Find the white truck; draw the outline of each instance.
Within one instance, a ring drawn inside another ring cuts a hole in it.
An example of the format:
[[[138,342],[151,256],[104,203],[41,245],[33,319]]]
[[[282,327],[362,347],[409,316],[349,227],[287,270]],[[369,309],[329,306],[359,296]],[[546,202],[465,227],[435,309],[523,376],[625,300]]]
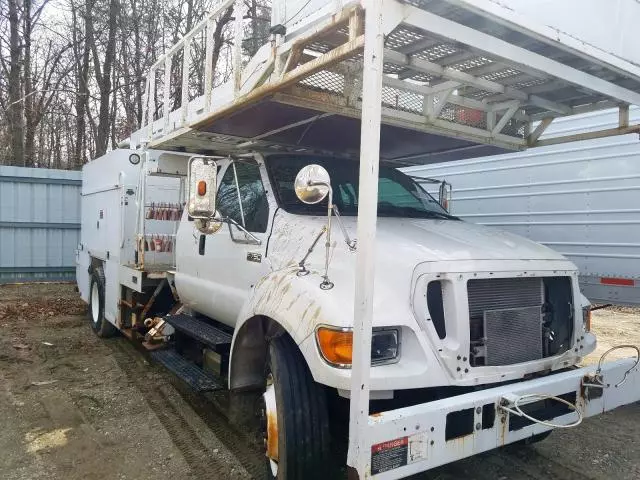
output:
[[[224,1],[152,67],[147,79],[147,108],[143,128],[128,140],[128,145],[86,165],[83,171],[82,231],[77,260],[77,281],[97,335],[106,337],[119,331],[150,349],[152,356],[201,392],[228,388],[236,406],[253,405],[240,399],[256,398],[255,412],[261,420],[267,477],[281,479],[333,478],[344,458],[329,455],[339,426],[349,420],[347,467],[349,478],[400,478],[513,442],[541,440],[551,429],[575,426],[585,418],[640,399],[638,357],[579,369],[580,360],[595,348],[596,340],[589,327],[589,303],[579,291],[577,266],[553,250],[520,237],[464,222],[453,216],[416,181],[397,170],[392,159],[484,143],[515,149],[533,147],[552,118],[620,103],[620,124],[613,130],[593,133],[604,137],[639,130],[628,122],[628,103],[640,104],[640,68],[544,26],[534,25],[499,5],[475,0],[396,2],[274,2],[272,40],[250,58],[243,57],[244,1]],[[234,7],[233,49],[223,66],[233,68],[225,82],[213,88],[218,70],[211,63],[211,33],[221,13]],[[182,57],[181,102],[172,101],[176,55]],[[205,40],[202,68],[192,69],[190,52],[198,39]],[[190,91],[193,70],[203,75],[204,92]]]

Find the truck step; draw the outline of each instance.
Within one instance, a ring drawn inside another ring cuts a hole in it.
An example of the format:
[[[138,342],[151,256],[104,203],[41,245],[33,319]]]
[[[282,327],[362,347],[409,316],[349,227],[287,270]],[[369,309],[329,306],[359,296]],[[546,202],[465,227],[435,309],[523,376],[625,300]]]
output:
[[[212,347],[225,346],[230,346],[232,339],[232,335],[204,321],[184,314],[167,316],[163,319],[177,330],[203,343]]]
[[[188,360],[172,349],[166,349],[164,350],[159,350],[149,353],[151,357],[176,375],[198,392],[215,391],[225,389],[214,376],[204,371],[196,365]]]

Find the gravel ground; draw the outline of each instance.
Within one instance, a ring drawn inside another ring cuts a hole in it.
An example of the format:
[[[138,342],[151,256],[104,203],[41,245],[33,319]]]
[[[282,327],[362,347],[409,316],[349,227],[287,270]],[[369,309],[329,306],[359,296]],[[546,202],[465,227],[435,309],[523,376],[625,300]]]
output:
[[[95,337],[85,318],[85,307],[71,285],[43,284],[0,286],[0,478],[8,480],[54,479],[236,479],[259,478],[263,462],[255,438],[229,425],[225,418],[224,398],[196,396],[170,374],[149,362],[148,357],[123,337],[104,341]],[[556,432],[544,442],[530,447],[508,447],[434,470],[415,479],[447,480],[460,478],[486,480],[574,479],[640,479],[640,404],[635,404],[584,422],[578,429]],[[598,353],[621,342],[640,344],[640,311],[632,309],[609,309],[594,312],[593,327],[599,337]],[[598,355],[592,355],[586,363],[597,361]]]

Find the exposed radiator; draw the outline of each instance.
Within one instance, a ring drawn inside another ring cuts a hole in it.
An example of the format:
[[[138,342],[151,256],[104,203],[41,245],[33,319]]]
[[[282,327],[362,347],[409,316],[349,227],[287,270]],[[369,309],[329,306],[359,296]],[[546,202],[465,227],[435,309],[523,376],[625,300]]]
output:
[[[500,366],[514,364],[543,358],[542,306],[544,302],[544,287],[542,278],[490,278],[486,279],[469,280],[467,287],[470,317],[471,339],[474,345],[471,350],[472,365]]]
[[[484,321],[486,357],[486,365],[495,366],[508,365],[535,360],[543,358],[542,333],[542,315],[540,306],[510,309],[500,310],[485,310],[484,315]]]
[[[485,310],[494,310],[532,306],[541,306],[544,302],[543,278],[536,278],[495,278],[471,280],[467,284],[468,290],[469,311],[471,317],[482,317]]]

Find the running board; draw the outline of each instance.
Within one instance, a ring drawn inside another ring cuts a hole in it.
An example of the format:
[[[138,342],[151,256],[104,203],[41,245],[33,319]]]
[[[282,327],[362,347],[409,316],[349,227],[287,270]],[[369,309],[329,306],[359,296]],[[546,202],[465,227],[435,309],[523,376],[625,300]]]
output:
[[[168,369],[198,392],[215,391],[225,389],[214,376],[204,371],[193,363],[189,361],[172,349],[165,349],[152,352],[149,354],[153,359]]]
[[[214,326],[207,322],[185,314],[168,315],[163,318],[176,330],[201,342],[213,348],[231,345],[232,335]]]

